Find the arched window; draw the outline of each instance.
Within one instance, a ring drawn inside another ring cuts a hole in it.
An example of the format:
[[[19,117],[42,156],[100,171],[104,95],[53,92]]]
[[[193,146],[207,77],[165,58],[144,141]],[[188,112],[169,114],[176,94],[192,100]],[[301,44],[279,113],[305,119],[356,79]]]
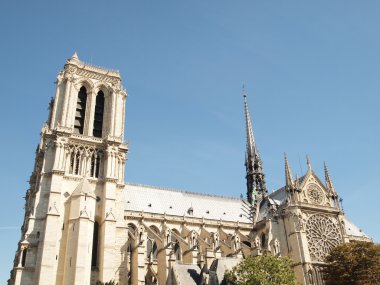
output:
[[[78,95],[75,118],[74,127],[74,132],[78,134],[83,134],[84,125],[85,119],[86,103],[87,99],[87,93],[86,89],[83,85],[79,90]]]
[[[78,151],[75,156],[75,163],[74,174],[77,175],[79,174],[80,155],[79,151]]]
[[[149,261],[152,261],[157,260],[157,255],[158,251],[157,244],[155,240],[155,236],[153,233],[153,232],[157,234],[157,235],[159,234],[159,230],[154,226],[150,226],[150,230],[152,231],[148,231],[147,250],[147,257]]]
[[[95,112],[94,117],[93,132],[93,136],[96,137],[102,137],[103,118],[104,108],[104,95],[103,91],[99,91],[97,94],[96,99]]]
[[[175,236],[173,233],[171,237],[171,243],[172,241],[174,254],[175,259],[181,261],[181,249],[179,243],[179,242]],[[180,234],[178,233],[177,233],[178,235]],[[175,231],[174,229],[173,231]]]
[[[261,236],[261,245],[264,249],[266,246],[266,235],[263,233]]]
[[[92,257],[91,266],[93,267],[97,267],[98,265],[98,242],[99,230],[99,226],[98,222],[95,222],[94,225],[93,240],[92,253]]]
[[[70,174],[79,175],[80,165],[81,159],[79,151],[73,150],[72,149],[70,156],[70,165],[69,172]]]
[[[27,248],[24,248],[22,251],[22,255],[21,266],[24,267],[25,267],[26,259],[27,252]]]
[[[91,163],[90,176],[93,177],[95,176],[95,170],[96,156],[94,152],[91,156]]]
[[[96,150],[92,153],[91,157],[90,176],[95,178],[99,178],[100,170],[100,165],[102,153],[102,151]]]
[[[158,253],[157,249],[157,245],[155,240],[153,239],[149,239],[148,237],[147,244],[147,257],[149,261],[152,261],[157,259],[157,253]]]
[[[181,251],[180,246],[178,241],[176,241],[174,245],[174,252],[176,260],[181,260]]]
[[[97,178],[99,177],[100,165],[100,161],[101,157],[99,156],[102,155],[98,153],[98,154],[95,161],[95,177]]]
[[[74,167],[75,157],[75,153],[73,150],[70,155],[70,167],[69,172],[70,174],[74,174]]]

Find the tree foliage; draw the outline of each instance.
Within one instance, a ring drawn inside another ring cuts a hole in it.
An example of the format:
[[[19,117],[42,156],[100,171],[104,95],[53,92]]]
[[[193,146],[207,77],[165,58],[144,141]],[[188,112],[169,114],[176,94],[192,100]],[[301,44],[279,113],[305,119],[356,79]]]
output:
[[[113,280],[112,280],[108,282],[105,282],[97,281],[96,285],[118,285],[118,283]]]
[[[380,284],[380,245],[369,242],[352,242],[339,245],[332,250],[325,260],[329,264],[323,271],[326,285],[369,285]]]
[[[293,270],[291,268],[291,260],[285,257],[274,257],[270,255],[263,255],[265,256],[250,257],[246,258],[231,270],[226,272],[225,276],[228,284],[235,285],[295,285],[297,284]]]

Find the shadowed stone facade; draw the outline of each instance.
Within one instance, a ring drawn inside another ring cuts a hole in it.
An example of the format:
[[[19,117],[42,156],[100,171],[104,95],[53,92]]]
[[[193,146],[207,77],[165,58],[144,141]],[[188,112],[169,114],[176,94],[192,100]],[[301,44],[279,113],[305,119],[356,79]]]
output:
[[[57,77],[55,97],[51,100],[48,120],[41,130],[41,139],[36,152],[35,164],[30,180],[30,187],[26,194],[25,216],[9,284],[14,285],[25,284],[93,285],[99,280],[105,282],[114,280],[121,285],[162,284],[222,284],[225,270],[234,267],[242,258],[252,255],[271,254],[277,256],[288,256],[295,261],[294,269],[298,280],[303,284],[323,284],[320,271],[325,255],[337,244],[354,240],[371,240],[347,219],[339,205],[339,199],[325,165],[325,183],[315,175],[308,160],[308,172],[302,177],[293,179],[289,165],[285,157],[285,186],[269,195],[266,189],[263,164],[256,146],[246,96],[244,100],[247,136],[246,162],[247,198],[243,199],[187,192],[137,184],[125,183],[124,176],[128,147],[124,140],[126,91],[122,86],[119,72],[86,64],[74,53]]]

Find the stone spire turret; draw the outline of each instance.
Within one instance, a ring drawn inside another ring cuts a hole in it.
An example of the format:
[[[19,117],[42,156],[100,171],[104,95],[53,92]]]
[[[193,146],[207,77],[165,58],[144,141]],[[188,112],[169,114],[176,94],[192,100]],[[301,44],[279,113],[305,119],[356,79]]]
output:
[[[252,125],[249,112],[246,93],[244,92],[243,96],[244,98],[245,115],[246,125],[246,134],[247,138],[246,147],[245,162],[246,170],[247,192],[247,199],[249,203],[253,206],[253,215],[254,221],[256,220],[259,206],[261,201],[263,200],[267,193],[265,182],[265,176],[263,172],[262,165],[262,161],[256,146]]]
[[[329,172],[327,167],[326,162],[324,162],[324,166],[325,178],[326,188],[331,192],[336,194],[333,184],[331,180]]]
[[[300,191],[300,181],[298,176],[296,173],[295,185],[294,183],[295,190]]]
[[[308,173],[312,171],[310,159],[308,154],[306,157],[306,160],[308,169]]]
[[[258,155],[255,142],[253,130],[248,107],[247,99],[247,95],[245,94],[243,95],[244,99],[245,114],[246,126],[246,136],[247,140],[246,147],[246,158],[247,160],[248,156],[254,157],[259,156]]]
[[[74,59],[79,60],[79,58],[76,51],[75,51],[73,55],[72,54],[71,59]]]
[[[285,171],[286,187],[288,191],[294,189],[294,184],[291,172],[288,161],[286,154],[286,153],[284,154],[285,160]]]
[[[325,161],[324,163],[325,181],[327,190],[329,193],[333,201],[335,206],[340,209],[339,200],[338,194],[337,193],[333,185],[329,172]]]

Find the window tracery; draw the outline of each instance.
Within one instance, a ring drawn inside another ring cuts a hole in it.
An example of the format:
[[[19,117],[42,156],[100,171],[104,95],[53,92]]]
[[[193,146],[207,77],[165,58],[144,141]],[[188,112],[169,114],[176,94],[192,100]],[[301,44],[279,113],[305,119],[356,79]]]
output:
[[[309,198],[310,202],[317,204],[322,204],[323,200],[323,194],[324,194],[322,190],[315,184],[310,184],[307,189],[307,194]]]
[[[151,226],[150,229],[152,231],[148,231],[147,234],[147,258],[149,262],[156,261],[157,259],[158,249],[157,244],[155,238],[156,238],[153,232],[157,235],[159,234],[159,231],[153,226]]]
[[[321,285],[325,284],[324,283],[323,278],[323,269],[315,266],[313,268],[309,269],[308,273],[309,279],[310,284]]]
[[[175,259],[181,261],[182,257],[181,249],[180,246],[179,242],[176,237],[174,233],[173,235],[173,230],[172,232],[171,239],[172,247]],[[180,236],[178,232],[177,234]]]
[[[158,252],[157,244],[155,240],[148,237],[147,242],[147,258],[149,262],[151,262],[157,260],[157,256]]]
[[[68,161],[67,173],[71,175],[84,175],[88,177],[96,178],[100,178],[102,173],[102,166],[103,150],[88,146],[73,144],[69,144],[66,150]]]
[[[323,262],[325,258],[335,246],[337,246],[342,240],[341,234],[336,220],[330,217],[323,215],[317,214],[310,217],[307,222],[306,227],[306,233],[311,259],[314,261]]]

